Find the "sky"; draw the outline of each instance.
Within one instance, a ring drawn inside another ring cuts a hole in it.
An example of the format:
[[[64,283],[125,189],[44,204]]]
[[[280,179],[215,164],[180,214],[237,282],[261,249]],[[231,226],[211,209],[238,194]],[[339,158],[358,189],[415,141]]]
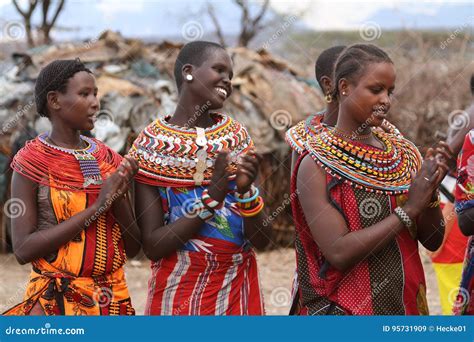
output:
[[[382,28],[403,27],[422,27],[439,25],[441,27],[456,26],[456,23],[464,21],[467,16],[463,9],[470,11],[471,23],[474,16],[474,6],[472,1],[406,1],[402,0],[350,1],[335,0],[331,1],[317,1],[302,0],[295,2],[272,0],[273,7],[281,12],[291,11],[304,13],[303,21],[310,27],[317,30],[336,29],[334,30],[357,29],[366,21],[376,21]]]
[[[184,34],[185,29],[197,28],[205,33],[213,31],[213,26],[204,10],[206,3],[211,2],[215,8],[225,34],[236,34],[240,27],[240,12],[232,2],[227,0],[176,0],[172,1],[156,0],[99,0],[95,1],[77,0],[67,0],[65,8],[58,21],[58,25],[68,32],[55,32],[54,37],[62,39],[83,39],[97,36],[106,29],[118,30],[124,35],[134,37],[175,37]],[[368,22],[376,22],[382,29],[401,28],[451,28],[459,26],[474,26],[474,6],[472,1],[463,0],[425,1],[383,0],[374,1],[306,0],[292,1],[270,0],[272,10],[284,15],[297,15],[301,18],[300,25],[308,29],[323,30],[356,30]],[[0,28],[13,21],[21,22],[21,18],[14,8],[10,0],[0,0]],[[38,7],[34,22],[39,22],[40,11]]]

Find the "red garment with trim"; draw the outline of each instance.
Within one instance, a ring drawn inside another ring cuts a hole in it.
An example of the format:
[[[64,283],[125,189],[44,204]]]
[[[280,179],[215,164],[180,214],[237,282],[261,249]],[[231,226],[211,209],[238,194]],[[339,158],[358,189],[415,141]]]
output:
[[[152,273],[148,286],[149,292],[145,311],[145,315],[264,315],[263,301],[258,279],[256,258],[253,250],[236,250],[235,244],[218,239],[208,238],[200,238],[205,242],[211,244],[224,251],[234,250],[234,253],[207,253],[179,250],[167,257],[151,264]]]
[[[346,272],[340,272],[329,264],[313,238],[298,197],[297,184],[297,175],[300,163],[307,153],[305,153],[297,161],[291,182],[292,209],[296,227],[295,247],[297,259],[299,305],[301,315],[413,315],[428,314],[424,273],[418,251],[418,241],[410,235],[409,230],[404,230],[381,250],[371,255]],[[362,189],[357,189],[327,174],[326,179],[329,198],[335,208],[339,210],[346,220],[350,232],[358,231],[379,222],[392,213],[394,208],[399,205],[404,196],[392,196],[367,192]],[[361,211],[370,203],[375,203],[378,212],[368,210],[365,214]]]

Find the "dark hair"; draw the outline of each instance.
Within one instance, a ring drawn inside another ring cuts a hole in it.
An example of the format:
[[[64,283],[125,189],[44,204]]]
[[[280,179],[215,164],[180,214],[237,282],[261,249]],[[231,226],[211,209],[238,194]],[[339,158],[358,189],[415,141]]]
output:
[[[340,54],[347,46],[334,46],[323,51],[318,57],[315,64],[315,73],[316,79],[321,89],[323,90],[321,79],[324,76],[332,78],[333,74],[333,71],[335,63],[337,59]]]
[[[74,60],[56,60],[50,63],[41,70],[36,81],[35,88],[35,99],[37,110],[40,116],[50,117],[47,106],[47,94],[51,91],[58,91],[64,94],[67,90],[67,86],[69,79],[73,77],[77,73],[83,71],[90,73],[92,73],[78,58]]]
[[[340,80],[344,78],[352,82],[357,83],[357,81],[362,75],[367,66],[372,63],[389,63],[393,64],[393,62],[387,54],[387,53],[378,47],[372,44],[355,44],[346,48],[339,56],[335,64],[334,71],[334,87],[332,95],[334,97],[338,97],[338,85]]]
[[[213,42],[203,41],[195,41],[187,44],[183,46],[178,55],[175,63],[174,70],[174,74],[178,91],[180,91],[183,82],[182,71],[182,67],[186,64],[190,64],[194,66],[199,67],[205,61],[209,54],[211,52],[217,49],[221,49],[225,50],[223,46]]]

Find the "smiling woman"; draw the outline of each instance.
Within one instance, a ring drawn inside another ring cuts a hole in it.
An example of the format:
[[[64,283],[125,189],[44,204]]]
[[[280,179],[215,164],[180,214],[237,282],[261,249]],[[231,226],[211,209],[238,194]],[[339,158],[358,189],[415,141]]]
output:
[[[129,154],[139,162],[139,172],[136,178],[136,210],[138,223],[142,232],[144,252],[152,262],[152,274],[150,279],[146,315],[260,315],[264,313],[255,257],[252,247],[263,248],[268,245],[271,234],[271,225],[264,225],[263,200],[253,183],[258,173],[259,157],[254,150],[254,145],[246,129],[239,123],[226,115],[214,112],[222,107],[232,91],[232,61],[224,48],[214,43],[198,41],[184,45],[177,58],[174,71],[179,93],[179,100],[173,116],[165,116],[150,124],[135,141]]]

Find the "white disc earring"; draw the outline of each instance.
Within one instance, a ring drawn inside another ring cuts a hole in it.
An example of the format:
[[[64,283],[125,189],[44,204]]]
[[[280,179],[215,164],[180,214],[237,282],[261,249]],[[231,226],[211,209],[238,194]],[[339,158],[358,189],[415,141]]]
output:
[[[189,74],[187,75],[186,76],[186,80],[188,81],[192,81],[193,80],[193,76]]]

